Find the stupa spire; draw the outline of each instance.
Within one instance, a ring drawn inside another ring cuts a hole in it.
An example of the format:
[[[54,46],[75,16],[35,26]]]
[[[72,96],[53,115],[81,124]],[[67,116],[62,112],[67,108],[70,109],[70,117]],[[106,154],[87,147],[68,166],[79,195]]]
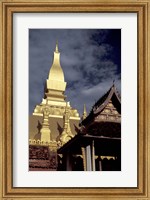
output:
[[[61,118],[64,117],[65,119],[64,119],[66,126],[65,126],[64,130],[67,126],[67,132],[71,132],[68,130],[70,129],[69,125],[67,125],[70,122],[66,120],[67,116],[69,115],[69,118],[74,118],[79,120],[79,114],[77,110],[72,108],[71,107],[68,103],[66,107],[66,97],[65,93],[66,85],[67,84],[64,79],[64,73],[60,63],[60,54],[58,46],[58,41],[56,41],[56,44],[54,48],[54,55],[53,60],[45,86],[45,92],[44,97],[41,102],[40,105],[36,105],[35,109],[33,114],[36,115],[40,116],[43,115],[43,126],[45,129],[45,123],[47,127],[48,125],[48,119],[46,114],[47,110],[44,109],[45,105],[50,108],[48,110],[49,114],[49,117],[53,116]],[[43,134],[42,135],[45,139],[46,135],[47,134]],[[64,115],[65,112],[65,117]]]
[[[53,62],[49,72],[49,75],[47,81],[46,88],[47,92],[46,95],[49,99],[51,98],[53,100],[58,100],[64,101],[65,97],[64,94],[66,87],[66,83],[64,79],[64,73],[61,66],[60,61],[60,53],[58,49],[58,41],[56,41],[56,45],[54,53]]]
[[[55,52],[58,53],[59,52],[58,47],[58,40],[56,41],[56,45]]]
[[[51,80],[55,80],[64,82],[64,74],[62,68],[60,64],[60,53],[58,49],[58,42],[56,42],[56,47],[54,53],[53,62],[49,72],[49,76],[48,79]]]

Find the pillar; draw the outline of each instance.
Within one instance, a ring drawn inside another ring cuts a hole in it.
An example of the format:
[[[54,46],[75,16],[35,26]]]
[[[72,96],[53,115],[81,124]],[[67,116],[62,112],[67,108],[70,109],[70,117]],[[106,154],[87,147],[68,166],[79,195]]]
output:
[[[91,145],[87,145],[89,146],[86,146],[85,150],[86,148],[86,170],[88,171],[92,171],[92,162],[91,149]]]
[[[92,171],[95,171],[95,152],[94,139],[92,142],[91,148],[92,162]]]
[[[102,171],[102,162],[101,158],[98,162],[99,170],[100,171]]]
[[[66,160],[66,171],[72,171],[72,163],[71,156],[69,152],[67,152],[65,156]]]
[[[85,172],[86,170],[86,154],[85,147],[81,147],[81,150],[83,158],[83,166]]]

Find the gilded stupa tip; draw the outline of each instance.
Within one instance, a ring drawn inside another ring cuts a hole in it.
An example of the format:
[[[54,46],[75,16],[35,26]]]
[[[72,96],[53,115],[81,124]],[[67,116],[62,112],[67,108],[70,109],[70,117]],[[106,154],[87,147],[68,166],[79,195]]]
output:
[[[66,85],[66,83],[64,79],[64,73],[60,64],[60,53],[58,49],[58,40],[56,43],[56,47],[54,51],[54,53],[53,62],[49,72],[49,74],[47,82],[47,89],[57,90],[61,91],[65,91]]]
[[[84,113],[87,114],[86,108],[86,104],[84,104]]]
[[[55,52],[58,53],[59,52],[58,47],[58,40],[56,41],[56,45]]]
[[[60,81],[64,82],[64,74],[60,64],[60,54],[58,48],[58,41],[56,41],[56,47],[54,52],[53,63],[50,69],[49,75],[49,79],[54,80]]]

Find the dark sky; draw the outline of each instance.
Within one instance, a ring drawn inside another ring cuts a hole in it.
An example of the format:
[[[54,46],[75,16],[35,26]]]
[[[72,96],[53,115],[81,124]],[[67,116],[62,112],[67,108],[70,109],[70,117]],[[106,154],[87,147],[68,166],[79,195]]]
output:
[[[50,68],[52,64],[54,49],[55,51],[56,41],[58,40],[60,55],[61,66],[62,66],[67,84],[66,91],[67,101],[70,101],[71,106],[79,111],[81,115],[83,111],[83,105],[85,102],[87,109],[88,113],[90,111],[93,104],[112,86],[113,80],[115,80],[115,85],[120,93],[121,87],[121,29],[30,29],[29,32],[29,108],[30,114],[33,112],[35,105],[40,104],[44,95],[44,88],[45,82],[48,76]]]

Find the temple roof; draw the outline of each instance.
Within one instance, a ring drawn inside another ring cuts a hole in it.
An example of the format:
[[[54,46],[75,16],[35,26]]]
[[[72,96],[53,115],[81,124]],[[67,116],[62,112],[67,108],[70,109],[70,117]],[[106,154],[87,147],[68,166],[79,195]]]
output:
[[[87,117],[82,121],[80,125],[84,125],[84,127],[87,123],[88,125],[93,122],[96,117],[103,112],[103,111],[107,106],[110,102],[111,102],[114,107],[115,108],[117,113],[120,115],[121,115],[121,99],[119,94],[114,84],[113,84],[109,90],[94,104],[91,111]]]
[[[90,124],[83,128],[81,133],[86,135],[86,134],[96,136],[109,137],[113,138],[111,137],[121,138],[121,123],[112,122],[108,121],[109,122],[105,121],[98,121],[100,122],[93,121],[95,122],[91,122]]]
[[[100,112],[107,104],[108,102],[113,96],[114,95],[117,101],[116,103],[116,107],[117,106],[120,106],[121,104],[121,99],[120,95],[117,90],[114,84],[112,86],[108,91],[109,92],[105,92],[107,93],[105,94],[97,101],[93,107],[94,113]],[[118,108],[121,113],[121,109],[120,111],[119,107]]]
[[[58,154],[62,154],[67,152],[68,151],[72,154],[81,154],[81,147],[84,147],[90,145],[92,141],[94,141],[95,147],[95,155],[108,156],[116,156],[120,154],[121,150],[121,138],[97,136],[87,135],[81,135],[79,134],[74,137],[74,138],[70,140],[60,148],[57,150]],[[99,148],[100,147],[102,148]]]

